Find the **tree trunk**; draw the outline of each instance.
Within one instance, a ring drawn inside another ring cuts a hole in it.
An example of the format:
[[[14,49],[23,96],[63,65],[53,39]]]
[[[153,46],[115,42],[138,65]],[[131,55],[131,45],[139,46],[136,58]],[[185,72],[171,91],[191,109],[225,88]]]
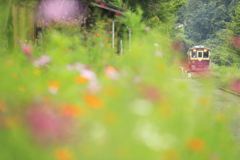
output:
[[[1,12],[0,17],[0,54],[1,54],[6,51],[7,37],[7,29],[8,21],[10,14],[12,4],[12,0],[0,0],[0,8]]]

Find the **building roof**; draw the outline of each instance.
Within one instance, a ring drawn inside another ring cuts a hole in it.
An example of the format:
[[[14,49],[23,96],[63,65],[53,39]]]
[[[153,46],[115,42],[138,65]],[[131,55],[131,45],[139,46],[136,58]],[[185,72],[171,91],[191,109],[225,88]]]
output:
[[[91,2],[91,5],[96,6],[100,8],[101,8],[114,12],[118,14],[124,15],[126,11],[125,9],[121,8],[108,4],[101,2]]]

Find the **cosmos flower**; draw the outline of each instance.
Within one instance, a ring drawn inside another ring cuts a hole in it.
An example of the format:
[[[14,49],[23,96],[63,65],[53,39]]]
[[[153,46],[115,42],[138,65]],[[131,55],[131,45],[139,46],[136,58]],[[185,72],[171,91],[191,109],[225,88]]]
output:
[[[73,160],[74,158],[73,159],[73,154],[69,149],[63,148],[59,148],[55,150],[55,155],[57,160]]]
[[[35,67],[38,67],[43,66],[49,63],[50,63],[51,60],[49,56],[45,55],[41,55],[40,58],[39,58],[35,60],[34,59],[34,63],[33,61]]]
[[[237,79],[233,81],[230,85],[231,90],[239,94],[240,94],[240,80],[238,79]]]
[[[145,29],[147,31],[151,29],[148,25]]]
[[[105,73],[108,78],[117,80],[118,78],[119,80],[119,75],[117,71],[114,67],[111,66],[107,66],[105,70]]]
[[[199,138],[193,138],[195,139],[191,139],[189,142],[188,146],[190,150],[197,151],[202,151],[204,149],[205,145],[205,143],[203,139]]]
[[[59,83],[56,81],[52,81],[49,83],[49,87],[48,88],[50,93],[53,94],[57,94],[59,89]]]
[[[76,83],[85,82],[83,83],[88,83],[87,87],[91,93],[96,93],[101,89],[101,85],[99,83],[95,73],[90,67],[81,63],[75,63],[71,65],[67,65],[68,70],[73,71],[78,71],[80,75],[79,76],[75,81]]]
[[[24,54],[27,55],[31,54],[32,50],[32,46],[29,44],[22,44],[21,47]]]
[[[143,97],[153,102],[154,102],[158,101],[160,97],[160,93],[156,87],[150,86],[145,86],[140,89],[140,93],[141,93]]]
[[[68,117],[62,116],[60,115],[52,109],[44,107],[44,104],[35,104],[30,107],[27,111],[27,116],[26,118],[28,126],[33,137],[40,142],[45,143],[51,143],[59,141],[63,141],[69,138],[71,129],[73,129],[73,121]]]
[[[90,94],[84,96],[84,100],[86,103],[88,107],[95,109],[102,109],[104,107],[103,104],[102,98],[101,100],[99,97],[98,97],[94,95]]]

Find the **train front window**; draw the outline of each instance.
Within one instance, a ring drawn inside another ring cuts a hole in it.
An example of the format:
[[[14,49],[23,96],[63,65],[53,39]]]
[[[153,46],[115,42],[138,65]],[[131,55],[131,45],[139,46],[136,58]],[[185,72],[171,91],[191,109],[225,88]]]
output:
[[[204,52],[204,58],[209,58],[209,56],[208,52]]]
[[[198,57],[202,57],[202,53],[204,52],[198,52]]]
[[[192,58],[196,58],[196,52],[192,52]]]

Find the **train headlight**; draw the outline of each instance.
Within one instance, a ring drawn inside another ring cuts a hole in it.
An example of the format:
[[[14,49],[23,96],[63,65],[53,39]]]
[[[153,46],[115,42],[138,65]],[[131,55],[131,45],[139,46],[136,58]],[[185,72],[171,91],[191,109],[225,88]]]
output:
[[[204,48],[204,52],[207,52],[209,50],[205,49]]]
[[[196,49],[193,49],[193,52],[196,52]]]

